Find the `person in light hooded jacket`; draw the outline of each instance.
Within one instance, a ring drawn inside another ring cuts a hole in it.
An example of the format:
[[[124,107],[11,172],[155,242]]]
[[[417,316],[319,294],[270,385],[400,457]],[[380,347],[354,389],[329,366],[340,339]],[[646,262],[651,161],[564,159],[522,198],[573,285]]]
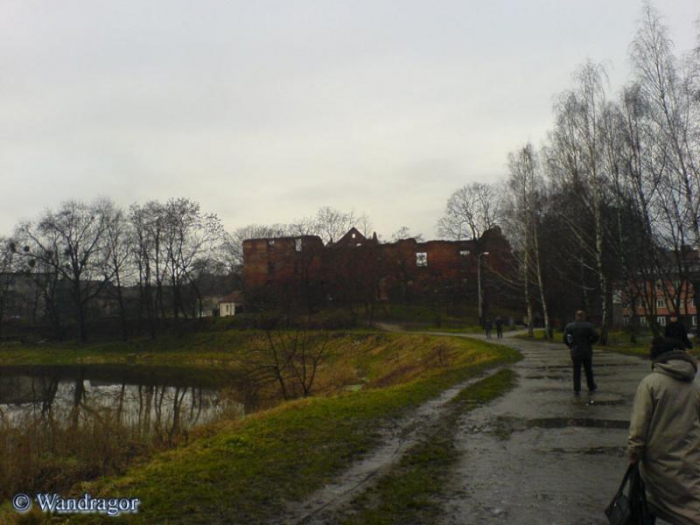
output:
[[[694,358],[679,347],[679,342],[674,339],[658,337],[651,342],[650,355],[652,362],[652,372],[641,381],[636,392],[630,426],[629,443],[630,462],[640,462],[640,472],[646,487],[648,501],[651,512],[657,517],[676,525],[700,525],[700,385],[695,380],[698,364]]]

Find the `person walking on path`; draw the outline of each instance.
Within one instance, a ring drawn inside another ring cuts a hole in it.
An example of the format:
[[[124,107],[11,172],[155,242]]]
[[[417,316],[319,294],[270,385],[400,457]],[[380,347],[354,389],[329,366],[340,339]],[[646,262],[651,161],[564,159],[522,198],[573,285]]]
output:
[[[635,395],[628,439],[630,463],[640,462],[640,473],[645,484],[650,511],[657,517],[677,525],[700,525],[700,385],[694,380],[698,369],[698,362],[684,351],[676,339],[657,337],[652,342],[650,349],[653,371],[640,382]]]
[[[670,319],[670,321],[665,328],[664,333],[664,337],[675,339],[681,343],[684,348],[692,348],[693,346],[688,337],[685,325],[679,320],[677,316],[673,315]]]
[[[578,310],[575,315],[575,321],[566,326],[564,332],[564,341],[570,350],[571,357],[573,364],[573,373],[574,393],[579,396],[581,388],[581,365],[585,368],[586,379],[589,392],[593,394],[597,389],[594,379],[592,367],[592,345],[599,340],[599,336],[591,323],[585,320],[585,312]]]
[[[484,324],[485,331],[486,337],[487,339],[491,339],[492,323],[492,321],[488,318],[487,318]]]
[[[495,323],[497,334],[497,338],[499,339],[503,338],[503,321],[501,317],[500,316],[495,319]]]

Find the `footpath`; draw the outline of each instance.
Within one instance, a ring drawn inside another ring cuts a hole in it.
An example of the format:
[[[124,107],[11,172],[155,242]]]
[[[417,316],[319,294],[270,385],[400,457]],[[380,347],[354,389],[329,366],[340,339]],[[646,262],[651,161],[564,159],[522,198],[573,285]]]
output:
[[[593,361],[598,391],[590,396],[585,389],[579,397],[573,395],[571,361],[564,345],[507,338],[507,344],[521,352],[525,358],[513,366],[519,377],[518,386],[492,403],[468,413],[461,418],[456,436],[460,459],[451,471],[447,490],[442,496],[444,513],[440,523],[461,525],[507,523],[547,525],[582,525],[607,523],[603,511],[618,487],[627,465],[626,444],[634,394],[638,383],[650,370],[650,361],[606,351],[595,351]]]
[[[430,496],[439,509],[438,515],[431,516],[429,523],[447,525],[475,525],[504,524],[533,525],[604,525],[607,521],[603,512],[617,488],[627,466],[626,443],[634,393],[639,382],[650,370],[649,360],[596,349],[593,361],[598,391],[594,394],[573,395],[571,361],[565,345],[507,337],[493,342],[517,349],[525,357],[511,367],[518,377],[516,387],[494,401],[460,415],[451,437],[457,449],[456,460],[447,470],[448,480],[438,494]],[[280,524],[302,523],[315,524],[342,523],[355,512],[351,501],[361,493],[372,495],[376,482],[390,471],[409,447],[421,440],[421,428],[425,429],[440,419],[448,401],[467,384],[461,384],[397,424],[397,429],[382,448],[372,453],[342,476],[306,500],[290,507],[287,516],[273,522]],[[484,336],[468,335],[478,340]]]

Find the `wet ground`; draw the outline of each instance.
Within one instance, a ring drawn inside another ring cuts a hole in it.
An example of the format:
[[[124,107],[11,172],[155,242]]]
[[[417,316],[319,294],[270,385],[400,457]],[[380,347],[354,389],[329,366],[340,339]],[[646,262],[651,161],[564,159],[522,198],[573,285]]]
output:
[[[499,341],[520,351],[525,359],[512,366],[518,375],[518,386],[491,403],[463,415],[453,433],[460,459],[450,470],[448,486],[439,497],[442,512],[429,522],[444,525],[475,525],[504,524],[531,525],[602,525],[608,523],[603,511],[616,491],[627,467],[626,446],[631,410],[636,386],[650,370],[650,361],[636,357],[595,350],[593,362],[598,391],[592,395],[585,391],[579,396],[573,395],[572,370],[568,349],[563,345],[508,338]],[[275,523],[329,524],[342,521],[342,516],[353,512],[351,500],[364,491],[372,491],[375,483],[398,462],[408,449],[422,439],[428,439],[430,427],[438,424],[450,399],[473,379],[453,388],[395,423],[395,427],[388,432],[384,444],[305,501],[291,505],[286,515]]]
[[[441,419],[447,411],[449,402],[463,390],[503,368],[498,367],[478,377],[466,380],[446,390],[439,396],[425,403],[412,412],[394,421],[391,426],[383,430],[382,445],[354,464],[333,482],[326,485],[302,502],[289,505],[284,516],[270,522],[276,525],[307,524],[312,525],[322,525],[339,522],[338,511],[349,504],[354,498],[365,491],[372,489],[376,482],[400,461],[405,452],[429,435],[435,425],[439,425]]]
[[[571,364],[568,351],[564,346],[507,339],[508,344],[522,352],[525,358],[513,367],[519,375],[519,385],[503,397],[462,417],[456,435],[461,458],[452,470],[448,489],[442,497],[444,504],[443,524],[489,524],[516,523],[522,525],[578,525],[607,523],[603,511],[616,491],[627,466],[626,445],[631,408],[637,384],[650,370],[649,360],[607,352],[595,352],[593,360],[598,392],[590,396],[585,390],[579,398],[573,395]]]

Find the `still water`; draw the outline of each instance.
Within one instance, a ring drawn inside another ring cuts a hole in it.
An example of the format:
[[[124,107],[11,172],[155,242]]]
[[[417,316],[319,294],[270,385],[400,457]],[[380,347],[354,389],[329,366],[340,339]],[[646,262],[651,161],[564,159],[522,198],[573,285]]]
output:
[[[168,438],[201,424],[226,416],[242,416],[246,411],[245,400],[235,393],[236,380],[220,371],[176,367],[121,365],[79,365],[75,366],[12,366],[0,367],[0,426],[23,426],[30,422],[49,421],[63,425],[74,425],[97,418],[109,418],[120,425],[133,429],[139,434],[154,434]]]

